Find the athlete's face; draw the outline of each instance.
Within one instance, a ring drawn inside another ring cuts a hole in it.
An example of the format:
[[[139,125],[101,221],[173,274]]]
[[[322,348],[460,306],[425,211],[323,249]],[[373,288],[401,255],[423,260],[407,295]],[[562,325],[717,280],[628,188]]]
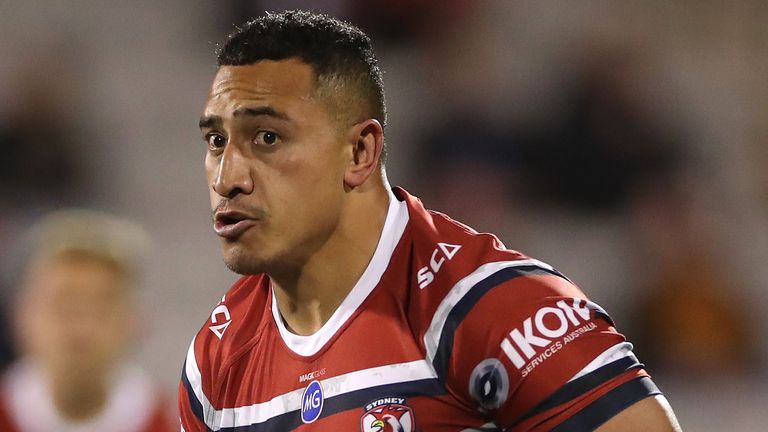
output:
[[[343,133],[323,102],[313,95],[315,77],[312,67],[296,59],[275,61],[266,60],[245,66],[222,66],[215,76],[200,123],[201,131],[207,146],[205,164],[213,213],[213,229],[220,236],[225,264],[242,275],[294,268],[321,246],[335,230],[339,219],[344,191],[344,174],[349,158],[343,147]]]

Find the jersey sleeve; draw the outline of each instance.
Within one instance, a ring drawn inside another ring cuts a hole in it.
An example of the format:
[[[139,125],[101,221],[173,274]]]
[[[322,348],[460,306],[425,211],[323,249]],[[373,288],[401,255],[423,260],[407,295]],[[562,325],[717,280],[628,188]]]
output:
[[[488,422],[503,430],[514,431],[591,431],[628,406],[658,391],[632,352],[632,346],[615,328],[611,319],[602,308],[588,300],[574,284],[547,265],[533,260],[488,264],[480,268],[453,288],[440,305],[426,336],[428,354],[438,376],[444,381],[449,392],[483,415]]]

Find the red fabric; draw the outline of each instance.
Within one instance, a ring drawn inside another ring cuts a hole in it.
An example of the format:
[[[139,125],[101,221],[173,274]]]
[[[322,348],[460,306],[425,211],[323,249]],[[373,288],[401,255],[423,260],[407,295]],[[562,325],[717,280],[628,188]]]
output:
[[[269,280],[261,274],[240,279],[220,302],[230,314],[231,322],[221,339],[209,328],[216,323],[209,320],[200,330],[194,342],[195,361],[202,374],[202,389],[213,410],[243,407],[267,402],[280,395],[304,389],[311,380],[302,381],[302,375],[319,371],[315,379],[322,380],[384,365],[408,363],[426,359],[424,336],[438,308],[454,286],[486,263],[528,259],[518,252],[507,250],[493,235],[477,233],[443,215],[425,210],[417,199],[396,188],[396,194],[407,203],[410,220],[378,285],[348,321],[318,353],[307,358],[294,353],[284,344],[272,316]],[[499,427],[523,431],[543,422],[550,428],[629,379],[647,375],[643,370],[635,367],[599,383],[572,399],[528,417],[531,410],[552,395],[603,351],[625,340],[609,320],[591,309],[584,319],[586,297],[574,284],[552,273],[516,277],[494,286],[473,306],[455,330],[448,369],[440,384],[446,388],[442,395],[405,395],[403,405],[411,408],[417,429],[438,432],[476,428],[492,421]],[[510,383],[505,403],[492,410],[481,410],[469,389],[472,371],[485,359],[495,359],[503,365]],[[367,404],[363,402],[304,425],[299,420],[296,430],[358,430]],[[525,335],[525,325],[534,326],[531,335],[547,346],[532,346],[536,353],[519,368],[501,346],[515,328]],[[190,395],[182,382],[179,393],[182,424],[187,432],[205,431],[205,426],[195,415],[189,403]],[[551,336],[543,343],[541,325]],[[534,368],[529,366],[536,357],[541,359]],[[576,304],[576,312],[566,309]],[[286,415],[301,416],[298,411]]]

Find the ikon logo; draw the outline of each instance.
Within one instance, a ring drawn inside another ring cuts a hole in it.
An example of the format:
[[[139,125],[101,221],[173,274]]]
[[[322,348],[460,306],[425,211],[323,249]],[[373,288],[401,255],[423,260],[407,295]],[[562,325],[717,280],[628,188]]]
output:
[[[211,322],[213,325],[208,328],[220,339],[222,338],[229,325],[231,324],[231,316],[229,311],[227,307],[223,304],[219,304],[213,311],[211,315]],[[219,324],[220,316],[223,316],[223,323]],[[221,303],[225,302],[225,297],[222,297]]]
[[[525,319],[522,326],[522,330],[518,328],[513,329],[501,343],[501,348],[516,367],[521,370],[525,363],[536,355],[537,348],[547,347],[555,340],[564,336],[569,330],[590,319],[589,302],[579,299],[575,297],[570,305],[563,300],[558,301],[555,307],[548,306],[540,308],[534,315]]]
[[[425,266],[418,270],[417,279],[420,289],[426,288],[434,279],[436,274],[442,267],[446,260],[451,260],[462,246],[443,243],[438,243],[430,258],[429,266]]]

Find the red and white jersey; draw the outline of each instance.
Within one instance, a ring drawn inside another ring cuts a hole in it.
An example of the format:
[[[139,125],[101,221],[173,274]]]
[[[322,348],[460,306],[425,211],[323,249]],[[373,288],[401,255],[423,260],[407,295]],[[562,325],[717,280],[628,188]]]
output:
[[[178,430],[165,399],[161,398],[148,377],[138,369],[127,367],[121,370],[111,388],[109,398],[101,413],[88,420],[75,422],[62,417],[55,408],[49,388],[40,370],[27,361],[22,361],[10,367],[3,377],[0,387],[0,431],[7,432],[146,432],[169,432]]]
[[[179,392],[182,428],[187,432],[220,431],[401,431],[589,431],[632,404],[658,391],[604,310],[588,300],[574,284],[550,266],[505,248],[494,235],[480,234],[440,213],[425,210],[418,199],[395,187],[379,244],[364,274],[326,324],[313,336],[297,336],[285,328],[267,275],[241,277],[213,310],[209,320],[194,338],[187,355]]]

